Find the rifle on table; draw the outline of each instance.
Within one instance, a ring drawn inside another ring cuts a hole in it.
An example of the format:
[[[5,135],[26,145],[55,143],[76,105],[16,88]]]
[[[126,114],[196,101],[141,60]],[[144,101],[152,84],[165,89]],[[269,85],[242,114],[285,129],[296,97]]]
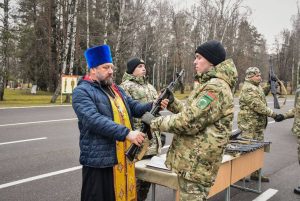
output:
[[[170,90],[172,92],[177,84],[181,78],[184,72],[184,70],[181,70],[179,74],[177,74],[177,76],[175,80],[171,82],[159,96],[156,101],[155,101],[151,110],[150,113],[155,116],[158,116],[158,114],[160,110],[162,100],[168,98]],[[135,144],[131,144],[131,145],[125,154],[130,161],[133,161],[136,157],[137,154],[140,149],[140,147]],[[151,132],[149,132],[150,130],[150,126],[144,123],[142,123],[141,132],[147,134],[148,139],[151,140],[153,137]],[[141,156],[138,157],[140,158],[136,158],[139,160],[143,157]]]
[[[271,87],[271,92],[273,96],[274,100],[274,108],[276,109],[280,109],[280,107],[277,95],[277,81],[273,80],[272,78],[276,77],[276,76],[273,69],[272,61],[272,57],[270,55],[269,63],[270,67],[269,68],[269,79]]]
[[[241,133],[242,135],[242,130],[238,129],[234,130],[236,131],[232,131],[231,135],[229,136],[229,140],[236,140],[240,135]]]

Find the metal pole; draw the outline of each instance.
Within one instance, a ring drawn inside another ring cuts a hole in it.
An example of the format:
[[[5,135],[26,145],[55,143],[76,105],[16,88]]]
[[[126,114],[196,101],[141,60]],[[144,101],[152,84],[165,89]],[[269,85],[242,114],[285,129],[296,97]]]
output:
[[[262,170],[260,167],[259,171],[259,175],[258,186],[258,192],[261,192],[261,180],[262,174]]]
[[[155,193],[156,195],[155,190],[156,184],[154,183],[152,183],[152,201],[155,201]]]
[[[226,196],[225,200],[228,201],[230,201],[230,185],[227,189],[226,187],[226,195],[224,196]]]

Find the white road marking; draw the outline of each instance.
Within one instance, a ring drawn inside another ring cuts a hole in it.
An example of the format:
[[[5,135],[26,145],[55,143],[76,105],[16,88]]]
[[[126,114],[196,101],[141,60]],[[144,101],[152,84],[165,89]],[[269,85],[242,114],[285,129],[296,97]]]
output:
[[[82,166],[77,166],[75,167],[74,167],[57,171],[44,174],[32,177],[31,177],[24,179],[11,182],[3,184],[0,185],[0,189],[6,188],[12,186],[13,186],[24,183],[29,182],[36,180],[42,179],[48,177],[65,173],[77,170],[82,168]]]
[[[77,120],[77,118],[72,118],[70,119],[65,119],[49,120],[44,121],[28,122],[17,123],[11,124],[4,124],[0,125],[0,127],[13,126],[21,125],[34,124],[46,123],[53,122],[66,121],[70,121]]]
[[[254,201],[266,201],[268,200],[278,192],[278,190],[269,188],[269,189],[264,192],[258,196],[258,197],[253,200]]]
[[[42,140],[47,139],[47,137],[44,137],[40,138],[36,138],[24,140],[12,141],[8,142],[0,143],[0,145],[4,145],[16,143],[25,142],[31,141]]]
[[[274,121],[270,121],[270,122],[267,123],[269,124],[277,123]]]
[[[9,109],[20,109],[35,108],[41,108],[56,107],[69,107],[72,105],[46,105],[42,106],[28,106],[12,107],[1,107],[0,110]]]

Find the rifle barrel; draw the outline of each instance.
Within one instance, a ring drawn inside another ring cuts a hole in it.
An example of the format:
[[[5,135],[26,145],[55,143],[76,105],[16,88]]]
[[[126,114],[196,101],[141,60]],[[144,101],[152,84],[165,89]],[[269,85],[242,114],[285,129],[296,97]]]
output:
[[[161,101],[165,98],[167,98],[163,96],[166,96],[166,90],[162,93],[160,95],[155,102],[150,112],[152,115],[156,116],[158,113],[160,109],[160,105]],[[133,161],[134,160],[137,153],[138,153],[139,148],[140,147],[135,144],[131,144],[131,145],[128,149],[125,154],[127,158],[131,161]],[[147,134],[148,139],[151,140],[153,137],[151,133],[149,132],[150,128],[151,127],[146,124],[144,122],[140,131],[146,134]],[[167,88],[172,91],[178,81],[180,79],[184,72],[183,68],[175,80],[170,83]]]

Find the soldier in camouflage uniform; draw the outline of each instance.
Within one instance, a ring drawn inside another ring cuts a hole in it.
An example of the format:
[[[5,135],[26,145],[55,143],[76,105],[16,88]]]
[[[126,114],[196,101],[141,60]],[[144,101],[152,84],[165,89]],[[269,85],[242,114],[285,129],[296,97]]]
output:
[[[144,103],[148,102],[153,101],[158,97],[157,91],[155,89],[151,84],[147,82],[146,77],[146,70],[145,66],[144,61],[135,57],[128,60],[127,65],[127,70],[124,74],[122,80],[121,86],[125,91],[127,95],[134,99]],[[160,136],[160,132],[153,132],[153,137],[149,144],[148,148],[144,147],[148,150],[147,151],[144,156],[143,159],[149,158],[160,153],[162,145]],[[147,196],[151,183],[141,180],[137,180],[137,193],[138,201],[146,200]],[[136,128],[141,128],[142,124],[141,119],[134,118],[134,124]]]
[[[244,84],[241,90],[239,100],[240,110],[238,114],[238,127],[242,132],[242,137],[248,139],[252,139],[262,141],[264,140],[264,134],[263,132],[267,125],[268,117],[278,118],[277,114],[273,110],[267,106],[266,96],[270,91],[270,85],[268,84],[263,89],[260,85],[262,80],[260,70],[256,67],[249,67],[246,71],[246,76]],[[254,180],[258,180],[258,170],[249,177]],[[262,175],[262,182],[269,182],[268,178]]]
[[[294,121],[292,129],[292,133],[297,136],[298,142],[298,160],[300,165],[300,94],[300,89],[299,87],[296,93],[295,100],[295,107],[284,114],[284,119],[293,118],[294,118]],[[294,191],[296,194],[300,194],[300,186],[299,186],[295,188]],[[281,119],[278,121],[277,121],[278,123]]]
[[[201,73],[201,84],[191,92],[185,105],[176,99],[167,108],[177,114],[155,118],[150,113],[146,113],[142,118],[144,122],[150,124],[152,130],[174,133],[173,140],[167,154],[166,166],[176,172],[178,176],[180,199],[182,201],[197,201],[206,200],[212,185],[213,185],[221,163],[224,150],[229,140],[229,136],[232,130],[234,110],[233,97],[232,91],[237,81],[237,71],[232,59],[225,60],[226,54],[225,50],[220,42],[212,40],[200,45],[195,52],[195,58],[194,63],[197,74]]]

